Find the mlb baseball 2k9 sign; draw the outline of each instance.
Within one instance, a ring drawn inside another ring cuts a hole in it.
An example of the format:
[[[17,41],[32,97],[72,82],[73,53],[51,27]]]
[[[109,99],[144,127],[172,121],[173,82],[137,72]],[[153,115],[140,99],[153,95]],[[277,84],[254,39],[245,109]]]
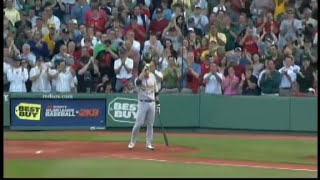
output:
[[[38,99],[11,99],[11,126],[22,127],[66,127],[64,128],[73,127],[77,127],[95,129],[105,129],[106,125],[106,100],[104,99]]]
[[[135,97],[135,99],[131,98],[119,98],[117,97],[110,101],[108,107],[108,114],[111,119],[116,122],[125,123],[135,123],[135,122],[137,115],[138,107],[137,109],[138,101]]]

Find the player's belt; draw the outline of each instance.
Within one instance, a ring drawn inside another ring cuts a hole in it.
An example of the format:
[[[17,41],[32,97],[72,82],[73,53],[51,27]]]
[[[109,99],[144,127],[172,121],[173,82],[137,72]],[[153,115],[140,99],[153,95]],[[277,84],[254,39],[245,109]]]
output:
[[[138,101],[144,102],[148,102],[149,103],[154,102],[154,100],[140,100]]]

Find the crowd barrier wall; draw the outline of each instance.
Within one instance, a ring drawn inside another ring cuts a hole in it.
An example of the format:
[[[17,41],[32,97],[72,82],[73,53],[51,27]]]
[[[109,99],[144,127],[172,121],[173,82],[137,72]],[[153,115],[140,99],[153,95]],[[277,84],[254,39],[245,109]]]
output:
[[[203,94],[160,94],[160,99],[161,105],[160,112],[160,116],[163,126],[169,128],[203,128],[226,129],[249,130],[294,131],[298,131],[317,132],[317,99],[310,97],[284,97],[250,96],[218,96]],[[109,95],[101,94],[70,94],[20,93],[12,93],[10,94],[4,94],[3,108],[4,112],[4,126],[16,130],[26,130],[79,129],[102,130],[110,128],[129,128],[133,127],[137,113],[137,104],[138,102],[136,94],[113,94]],[[154,125],[156,127],[160,127],[159,117],[157,114]],[[37,115],[36,113],[37,105],[41,106],[41,112]],[[21,117],[27,114],[34,115],[35,118],[27,117]]]

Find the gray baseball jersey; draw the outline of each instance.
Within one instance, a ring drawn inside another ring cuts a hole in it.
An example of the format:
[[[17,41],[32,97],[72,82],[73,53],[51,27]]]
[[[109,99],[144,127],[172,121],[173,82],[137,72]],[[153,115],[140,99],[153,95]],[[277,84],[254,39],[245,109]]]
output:
[[[138,97],[138,108],[137,117],[136,121],[132,130],[131,143],[135,144],[137,139],[138,134],[140,129],[143,124],[146,124],[147,128],[146,137],[146,146],[151,145],[153,137],[153,127],[155,116],[155,93],[156,79],[155,75],[150,72],[149,74],[149,78],[147,80],[146,78],[142,79],[142,84],[138,86],[136,85]]]

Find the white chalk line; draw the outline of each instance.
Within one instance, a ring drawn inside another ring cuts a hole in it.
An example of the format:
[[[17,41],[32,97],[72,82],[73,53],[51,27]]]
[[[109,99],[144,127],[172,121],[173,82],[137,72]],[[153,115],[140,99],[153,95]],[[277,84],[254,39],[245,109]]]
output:
[[[221,166],[240,167],[258,168],[267,169],[286,170],[298,171],[302,171],[317,172],[317,170],[310,169],[292,168],[279,167],[263,166],[250,165],[242,164],[237,164],[219,163],[210,163],[197,161],[195,162],[184,161],[186,162],[175,161],[159,159],[144,158],[136,157],[130,157],[118,155],[112,154],[109,156],[105,156],[105,158],[112,157],[118,158],[120,159],[124,159],[143,160],[160,162],[173,162],[191,164],[195,164],[212,165]]]

